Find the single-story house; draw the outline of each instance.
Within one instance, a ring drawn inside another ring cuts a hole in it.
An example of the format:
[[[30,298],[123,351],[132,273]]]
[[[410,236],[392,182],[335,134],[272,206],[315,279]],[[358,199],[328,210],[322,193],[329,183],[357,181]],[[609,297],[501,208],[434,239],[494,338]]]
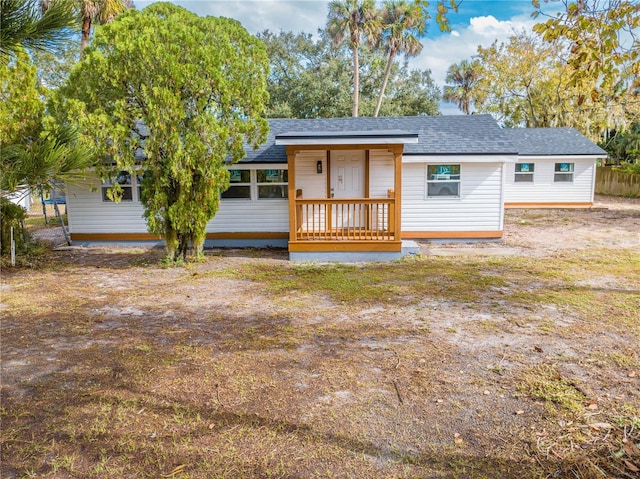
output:
[[[556,203],[586,203],[574,185],[583,182],[583,175],[593,173],[596,158],[607,154],[574,130],[552,131],[554,138],[581,136],[580,145],[592,145],[570,154],[570,142],[554,142],[539,155],[535,145],[526,145],[527,140],[536,142],[539,136],[521,137],[508,133],[488,115],[426,117],[311,119],[272,119],[267,141],[256,150],[249,150],[241,162],[230,166],[231,186],[222,196],[220,209],[207,228],[207,246],[286,246],[293,260],[320,259],[386,259],[400,257],[409,240],[493,240],[502,238],[505,202],[545,202],[548,194],[548,187],[538,198],[517,196],[517,186],[533,183],[515,179],[516,171],[522,172],[523,157],[534,169],[533,185],[542,184],[543,161],[573,164],[557,184],[570,190],[566,196],[558,196]],[[87,187],[69,187],[67,195],[68,220],[72,242],[119,241],[158,241],[146,230],[137,176],[123,172],[116,179],[124,189],[124,199],[119,203],[110,202],[106,193],[111,183],[102,183],[95,177]],[[580,164],[587,156],[592,166]]]
[[[523,128],[519,129],[503,129],[504,133],[518,151],[518,159],[516,163],[508,165],[505,184],[505,208],[586,208],[591,207],[593,203],[596,172],[596,160],[606,158],[607,153],[573,128]]]

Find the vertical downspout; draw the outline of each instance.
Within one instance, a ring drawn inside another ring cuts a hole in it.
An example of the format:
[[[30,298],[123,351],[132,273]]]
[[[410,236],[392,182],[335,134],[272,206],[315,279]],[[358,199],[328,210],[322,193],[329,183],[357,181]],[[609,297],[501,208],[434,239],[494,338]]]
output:
[[[505,208],[504,204],[506,177],[506,166],[507,162],[503,161],[500,166],[501,170],[501,178],[500,201],[500,206],[499,225],[499,229],[503,236],[504,224],[504,218]]]
[[[590,200],[592,207],[594,202],[595,196],[594,197],[595,191],[596,180],[597,170],[597,160],[594,160],[592,164],[592,181],[590,197],[592,198]]]

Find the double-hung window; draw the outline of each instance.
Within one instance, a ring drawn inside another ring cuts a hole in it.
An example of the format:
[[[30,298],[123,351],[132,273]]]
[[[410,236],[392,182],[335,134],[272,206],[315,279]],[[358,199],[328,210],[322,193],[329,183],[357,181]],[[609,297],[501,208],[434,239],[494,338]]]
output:
[[[230,169],[230,186],[228,190],[221,193],[221,198],[225,200],[231,200],[242,199],[249,200],[288,199],[288,171],[285,169],[254,169],[250,170]]]
[[[101,184],[102,200],[106,202],[113,202],[115,199],[113,188],[117,184],[121,190],[121,194],[120,201],[133,201],[133,195],[132,176],[129,172],[121,171],[113,178],[108,179]]]
[[[427,197],[460,197],[460,164],[450,164],[448,165],[427,165]]]
[[[515,166],[515,171],[514,182],[534,182],[534,177],[535,163],[516,163]]]
[[[257,190],[259,199],[283,199],[288,198],[288,171],[281,169],[268,169],[264,170],[256,170],[257,180]]]
[[[574,163],[555,163],[554,174],[554,182],[573,182],[574,172]]]
[[[225,191],[220,194],[223,199],[251,199],[251,170],[234,170],[229,170],[230,176],[230,187]]]

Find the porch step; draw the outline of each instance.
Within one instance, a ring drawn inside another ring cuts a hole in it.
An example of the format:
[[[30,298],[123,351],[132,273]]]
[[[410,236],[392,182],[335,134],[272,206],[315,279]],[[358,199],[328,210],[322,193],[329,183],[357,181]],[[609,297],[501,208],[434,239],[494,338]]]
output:
[[[361,252],[355,251],[303,252],[289,252],[289,260],[297,262],[340,262],[345,263],[368,262],[379,262],[400,260],[403,256],[419,254],[419,246],[415,241],[409,240],[402,240],[402,249],[400,252],[396,251],[365,251]]]
[[[412,240],[402,240],[402,252],[403,256],[410,255],[414,255],[419,254],[420,250],[419,245],[418,243]]]

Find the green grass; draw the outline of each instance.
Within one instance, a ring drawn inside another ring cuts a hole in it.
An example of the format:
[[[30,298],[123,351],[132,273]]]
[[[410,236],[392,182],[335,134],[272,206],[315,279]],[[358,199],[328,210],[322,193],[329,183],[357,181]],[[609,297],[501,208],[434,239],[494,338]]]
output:
[[[324,265],[308,264],[302,265],[262,264],[239,268],[227,273],[232,276],[251,280],[259,283],[271,293],[279,295],[292,293],[299,294],[322,294],[339,303],[361,303],[408,304],[419,302],[422,297],[429,295],[457,301],[473,301],[488,288],[505,286],[504,279],[486,272],[484,263],[471,262],[460,264],[453,263],[445,259],[433,259],[419,258],[404,260],[400,262],[369,265],[328,264]]]
[[[575,414],[584,413],[584,402],[587,398],[576,387],[575,381],[562,376],[557,366],[548,364],[541,364],[530,368],[522,373],[521,378],[521,389],[531,395],[532,397],[542,399],[551,405],[560,407]]]

